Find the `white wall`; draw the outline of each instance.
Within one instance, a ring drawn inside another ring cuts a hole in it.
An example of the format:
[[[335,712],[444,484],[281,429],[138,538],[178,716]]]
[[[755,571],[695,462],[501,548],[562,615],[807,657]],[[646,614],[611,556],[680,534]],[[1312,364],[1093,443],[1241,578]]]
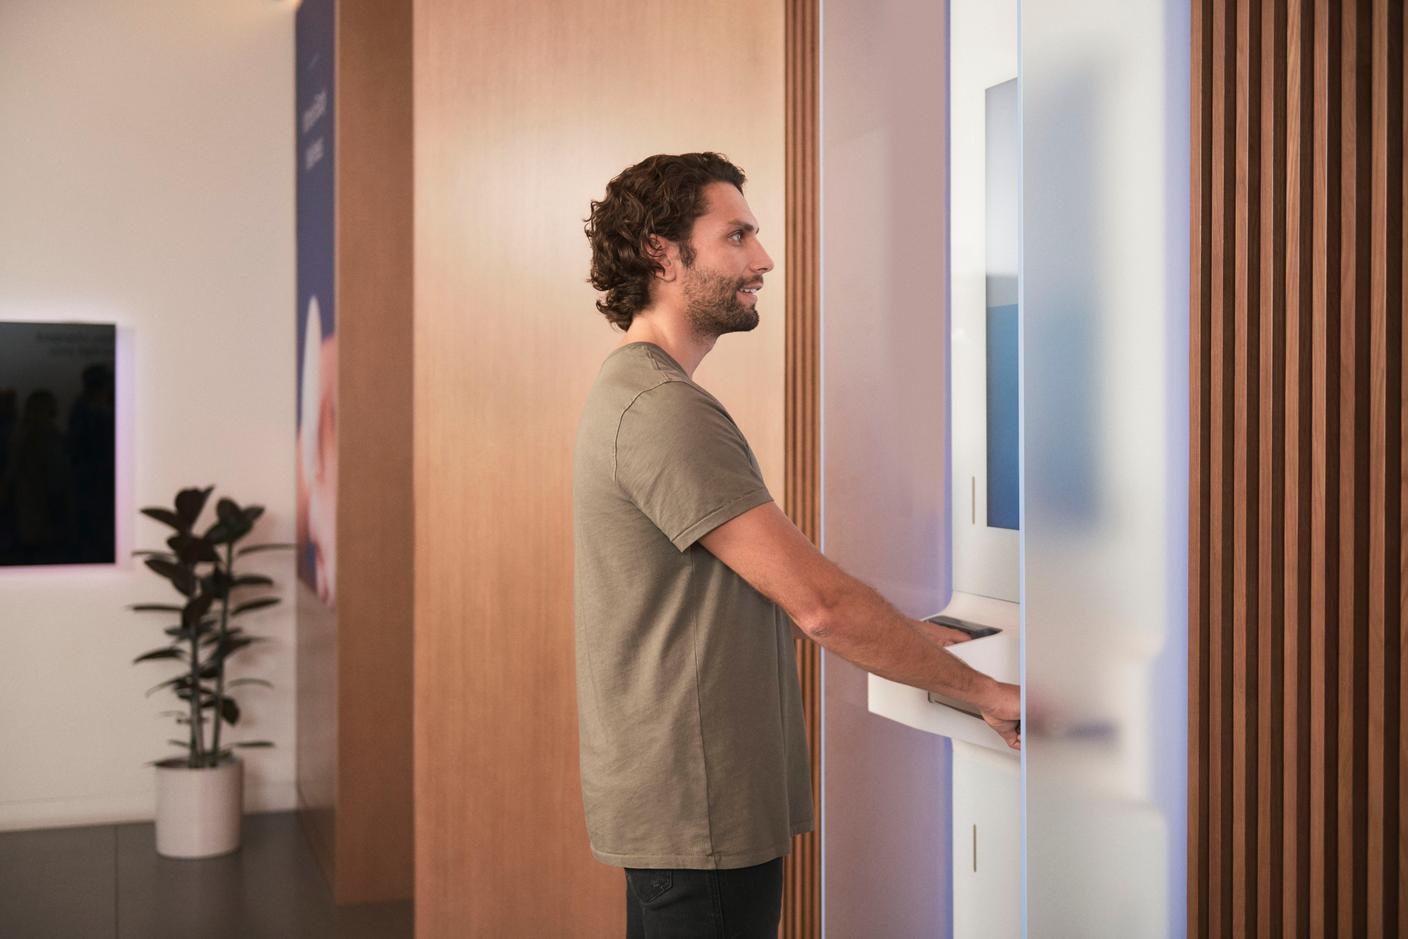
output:
[[[125,604],[174,598],[169,587],[129,556],[134,548],[160,548],[166,529],[138,514],[140,507],[168,503],[183,485],[216,485],[217,493],[267,508],[250,541],[293,541],[294,326],[293,3],[276,0],[142,0],[115,4],[84,0],[3,0],[0,20],[0,319],[114,322],[118,328],[118,565],[0,570],[0,830],[151,818],[154,772],[144,762],[177,752],[163,743],[176,725],[155,713],[175,705],[174,696],[143,693],[174,670],[166,663],[130,664],[132,657],[163,642],[163,618],[126,611]],[[294,807],[294,726],[293,562],[290,551],[250,557],[247,570],[270,574],[286,603],[250,615],[245,626],[271,640],[233,659],[232,672],[267,678],[276,689],[248,688],[241,698],[247,717],[231,736],[272,738],[277,748],[247,756],[246,805],[251,811]]]

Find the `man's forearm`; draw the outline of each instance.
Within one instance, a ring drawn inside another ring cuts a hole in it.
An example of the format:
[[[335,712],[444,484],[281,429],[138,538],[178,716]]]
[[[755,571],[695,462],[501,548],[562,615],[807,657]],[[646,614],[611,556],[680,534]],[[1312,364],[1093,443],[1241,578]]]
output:
[[[961,700],[985,709],[997,692],[997,682],[946,651],[938,637],[942,627],[935,627],[933,636],[925,635],[922,624],[903,615],[863,582],[848,577],[822,621],[809,631],[811,637],[827,650],[880,677]]]

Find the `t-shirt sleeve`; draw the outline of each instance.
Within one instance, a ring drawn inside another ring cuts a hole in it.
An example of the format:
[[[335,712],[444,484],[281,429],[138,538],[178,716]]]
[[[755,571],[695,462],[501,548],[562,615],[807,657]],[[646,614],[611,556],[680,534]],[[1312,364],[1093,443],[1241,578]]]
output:
[[[623,492],[681,552],[719,525],[772,498],[754,465],[742,434],[723,409],[692,385],[681,381],[669,381],[639,395],[622,416],[615,445],[615,480]]]

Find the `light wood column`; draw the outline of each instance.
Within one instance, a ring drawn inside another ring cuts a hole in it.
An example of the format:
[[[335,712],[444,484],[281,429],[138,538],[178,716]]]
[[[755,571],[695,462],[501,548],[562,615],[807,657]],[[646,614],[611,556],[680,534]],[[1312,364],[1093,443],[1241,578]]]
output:
[[[786,259],[783,0],[725,0],[708,4],[647,4],[618,0],[531,5],[501,0],[419,0],[415,5],[415,739],[416,917],[419,936],[619,936],[625,932],[625,883],[621,870],[600,864],[590,854],[580,792],[572,592],[571,456],[579,412],[603,359],[620,338],[595,309],[583,221],[613,175],[650,154],[712,150],[724,153],[748,174],[745,192],[771,256]],[[784,493],[784,324],[788,286],[778,270],[760,298],[761,323],[753,332],[723,337],[695,377],[727,406],[751,442],[771,491]]]

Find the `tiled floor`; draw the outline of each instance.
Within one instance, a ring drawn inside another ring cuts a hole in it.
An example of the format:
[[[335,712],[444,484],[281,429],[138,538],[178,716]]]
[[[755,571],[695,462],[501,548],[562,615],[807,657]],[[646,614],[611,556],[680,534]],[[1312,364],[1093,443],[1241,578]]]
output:
[[[413,936],[411,901],[334,908],[329,889],[305,840],[294,812],[245,816],[241,851],[227,857],[190,861],[164,859],[155,853],[153,824],[147,823],[0,833],[0,938],[11,939],[260,939],[264,937],[311,937],[317,939],[394,939]]]

